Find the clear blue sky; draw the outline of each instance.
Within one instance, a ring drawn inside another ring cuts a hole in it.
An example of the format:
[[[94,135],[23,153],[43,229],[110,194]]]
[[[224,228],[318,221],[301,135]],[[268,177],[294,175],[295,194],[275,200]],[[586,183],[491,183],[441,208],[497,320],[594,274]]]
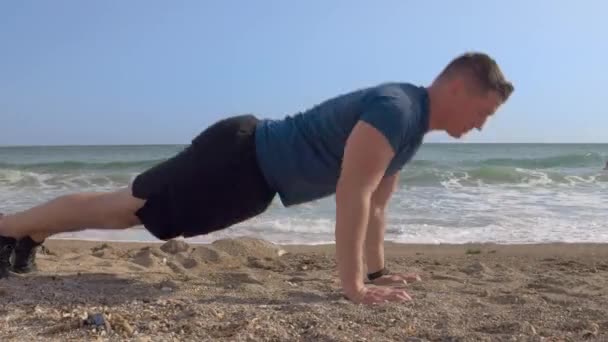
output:
[[[465,141],[478,142],[608,142],[608,114],[605,103],[608,80],[608,2],[588,0],[578,2],[561,0],[511,1],[356,1],[352,0],[268,1],[154,1],[150,0],[46,1],[0,1],[0,145],[186,143],[204,127],[221,117],[250,111],[264,117],[279,117],[306,109],[336,94],[386,81],[406,81],[426,86],[451,58],[467,50],[485,51],[495,57],[517,89],[512,98],[488,124],[483,132],[471,134]],[[454,141],[441,134],[432,134],[426,141]]]

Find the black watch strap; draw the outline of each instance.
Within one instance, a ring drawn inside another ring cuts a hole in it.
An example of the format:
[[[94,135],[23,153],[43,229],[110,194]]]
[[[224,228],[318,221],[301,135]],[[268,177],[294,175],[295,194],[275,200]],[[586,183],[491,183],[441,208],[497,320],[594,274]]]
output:
[[[390,274],[390,271],[386,268],[382,268],[382,269],[378,271],[373,273],[369,273],[367,276],[370,281],[372,281],[386,275]]]

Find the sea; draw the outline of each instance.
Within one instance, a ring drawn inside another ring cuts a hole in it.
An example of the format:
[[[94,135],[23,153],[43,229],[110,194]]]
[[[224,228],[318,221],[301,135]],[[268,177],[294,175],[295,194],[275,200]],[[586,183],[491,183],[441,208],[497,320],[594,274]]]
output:
[[[608,242],[608,171],[603,170],[608,158],[608,144],[515,144],[425,143],[412,161],[401,172],[399,186],[391,200],[387,216],[386,239],[394,242],[442,244],[483,243],[516,244],[562,242]],[[184,145],[142,145],[138,146],[58,146],[0,147],[0,211],[8,213],[23,210],[64,194],[85,191],[111,191],[127,186],[137,174],[183,150]],[[277,197],[266,213],[222,231],[186,240],[204,243],[227,237],[250,236],[284,244],[318,244],[334,242],[335,198],[331,196],[313,202],[285,209]],[[59,234],[54,238],[123,241],[156,241],[142,226],[122,231],[107,231],[92,229],[80,232]],[[239,194],[234,194],[236,202]]]

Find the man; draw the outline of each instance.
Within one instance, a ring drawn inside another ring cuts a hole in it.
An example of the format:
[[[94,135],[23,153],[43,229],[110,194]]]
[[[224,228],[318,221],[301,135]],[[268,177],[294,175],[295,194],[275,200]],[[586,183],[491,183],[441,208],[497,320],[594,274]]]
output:
[[[403,289],[389,286],[366,286],[364,282],[364,252],[369,279],[376,285],[393,285],[412,276],[399,274],[391,275],[385,270],[383,245],[387,204],[398,183],[399,172],[417,151],[427,132],[437,130],[458,138],[474,128],[481,130],[485,122],[511,95],[513,88],[492,58],[482,53],[467,53],[452,60],[428,88],[405,83],[387,83],[332,98],[302,113],[279,120],[259,120],[251,115],[233,117],[217,122],[197,136],[188,147],[174,157],[155,166],[139,175],[128,188],[106,193],[79,193],[62,196],[36,207],[0,218],[0,271],[7,276],[12,251],[16,250],[12,269],[24,271],[33,267],[36,246],[53,234],[90,228],[105,229],[124,229],[141,224],[159,239],[166,240],[180,236],[189,237],[220,230],[264,212],[277,193],[285,206],[291,206],[336,194],[336,255],[339,274],[344,294],[357,304],[411,300]]]

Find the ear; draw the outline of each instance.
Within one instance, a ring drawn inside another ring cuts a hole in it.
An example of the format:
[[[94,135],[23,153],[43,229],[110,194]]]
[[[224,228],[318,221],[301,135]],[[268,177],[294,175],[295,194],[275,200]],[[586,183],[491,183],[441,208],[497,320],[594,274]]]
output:
[[[452,79],[448,80],[447,87],[449,94],[454,97],[459,95],[463,90],[465,84],[463,82],[459,77],[453,77]]]

